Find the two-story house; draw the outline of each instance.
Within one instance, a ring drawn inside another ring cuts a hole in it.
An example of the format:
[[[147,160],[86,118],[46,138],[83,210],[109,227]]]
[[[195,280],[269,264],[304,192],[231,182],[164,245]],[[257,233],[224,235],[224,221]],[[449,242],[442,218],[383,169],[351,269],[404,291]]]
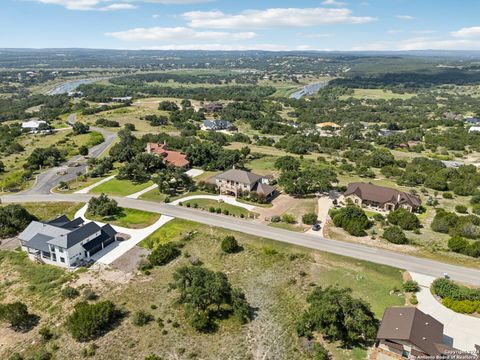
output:
[[[85,223],[82,218],[77,218],[71,221],[65,215],[48,222],[32,221],[22,233],[18,237],[21,243],[23,251],[26,251],[31,259],[57,266],[68,267],[74,267],[85,261],[89,260],[91,256],[104,248],[116,240],[117,232],[108,224],[101,227],[94,222]]]
[[[251,192],[255,192],[259,195],[263,196],[267,201],[272,199],[276,194],[276,188],[268,184],[268,179],[262,176],[247,171],[236,169],[231,169],[216,176],[215,181],[220,194],[231,195],[236,197],[244,193]]]

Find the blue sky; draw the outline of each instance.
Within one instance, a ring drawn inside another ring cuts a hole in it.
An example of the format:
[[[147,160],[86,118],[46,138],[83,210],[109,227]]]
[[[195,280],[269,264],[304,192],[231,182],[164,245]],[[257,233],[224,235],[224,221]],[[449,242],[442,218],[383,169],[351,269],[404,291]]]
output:
[[[246,0],[234,1],[212,0],[1,0],[0,21],[0,47],[29,47],[33,48],[72,47],[122,49],[182,49],[237,50],[253,49],[276,50],[396,50],[440,49],[451,50],[480,50],[480,0],[298,0],[294,1],[276,0]]]

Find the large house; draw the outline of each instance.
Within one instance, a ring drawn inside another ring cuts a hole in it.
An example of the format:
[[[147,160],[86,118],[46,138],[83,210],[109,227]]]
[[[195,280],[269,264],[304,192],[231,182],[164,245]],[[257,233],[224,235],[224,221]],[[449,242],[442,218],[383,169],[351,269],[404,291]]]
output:
[[[116,240],[117,232],[109,225],[100,226],[94,222],[85,223],[82,218],[77,218],[71,221],[64,215],[48,222],[32,221],[22,233],[18,236],[24,251],[26,251],[30,258],[41,262],[64,267],[74,267],[90,259],[90,257],[102,249]]]
[[[466,124],[471,125],[480,125],[480,119],[473,117],[469,117],[471,118],[467,118],[464,120]]]
[[[426,314],[415,307],[390,307],[385,310],[377,336],[377,347],[383,353],[389,357],[394,359],[416,357],[420,356],[434,358],[456,350],[450,346],[444,343],[443,324],[431,316]]]
[[[338,124],[333,122],[324,122],[316,124],[316,128],[319,130],[323,130],[331,128],[331,129],[336,130],[341,129],[341,125]]]
[[[369,183],[355,182],[348,185],[347,189],[343,195],[344,199],[348,199],[352,201],[353,204],[363,207],[368,207],[375,210],[388,212],[400,208],[404,208],[411,212],[419,211],[421,204],[420,198],[414,195],[391,188],[379,186]]]
[[[42,130],[43,129],[47,129],[48,127],[47,122],[43,120],[33,119],[29,119],[31,120],[22,123],[22,130],[27,131],[32,133],[36,133]]]
[[[168,150],[166,144],[147,143],[146,148],[146,152],[150,154],[155,154],[163,157],[163,161],[167,164],[177,167],[182,168],[187,168],[190,166],[190,162],[187,159],[186,155],[180,152],[176,151]]]
[[[259,175],[247,171],[236,169],[231,169],[215,177],[215,182],[221,194],[228,195],[232,195],[236,197],[244,193],[251,192],[255,192],[259,195],[264,197],[268,201],[275,197],[276,193],[276,188],[268,184],[268,179]]]
[[[211,130],[216,131],[220,131],[225,130],[229,131],[230,130],[236,130],[235,126],[230,122],[226,120],[218,119],[216,120],[204,120],[201,129],[205,131]]]

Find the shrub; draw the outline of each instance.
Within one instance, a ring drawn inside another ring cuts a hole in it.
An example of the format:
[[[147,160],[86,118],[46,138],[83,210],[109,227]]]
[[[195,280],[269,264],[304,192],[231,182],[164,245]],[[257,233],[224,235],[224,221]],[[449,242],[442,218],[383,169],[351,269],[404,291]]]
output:
[[[105,301],[91,304],[85,302],[81,302],[75,305],[74,311],[68,316],[65,324],[72,337],[78,341],[87,341],[95,338],[105,331],[121,316],[121,312],[117,310],[114,304],[110,301]]]
[[[108,198],[108,196],[102,193],[99,197],[94,197],[89,200],[88,205],[87,211],[89,214],[101,216],[103,217],[116,215],[122,210],[118,207],[118,203],[113,199]]]
[[[46,342],[52,339],[53,338],[53,334],[51,330],[48,326],[42,326],[39,331],[39,335],[41,336],[42,341]]]
[[[154,318],[151,314],[150,314],[142,310],[133,313],[132,318],[132,323],[137,326],[142,326],[146,325],[155,319]]]
[[[456,300],[467,300],[480,301],[480,289],[470,289],[465,286],[459,285],[453,281],[448,279],[443,278],[439,278],[434,280],[431,286],[432,292],[442,298],[450,298]]]
[[[389,213],[387,217],[388,220],[391,224],[400,226],[404,230],[412,230],[420,228],[420,222],[417,216],[409,211],[403,208],[398,209]]]
[[[407,292],[411,292],[415,293],[419,291],[420,289],[420,288],[417,282],[412,280],[409,280],[402,284],[402,286],[404,291]]]
[[[296,221],[294,216],[290,214],[284,214],[282,217],[282,221],[288,224],[292,224]]]
[[[416,305],[418,304],[418,300],[415,294],[410,298],[410,302],[412,305]]]
[[[71,299],[75,298],[79,296],[79,291],[76,289],[69,286],[68,286],[62,289],[62,295],[64,298]]]
[[[83,295],[85,299],[85,300],[89,300],[92,301],[97,299],[98,297],[98,296],[92,289],[88,288],[83,291]]]
[[[181,254],[180,250],[177,247],[170,243],[162,244],[153,250],[148,257],[149,262],[153,265],[157,265],[159,266],[167,264],[173,260]]]
[[[16,235],[18,233],[26,228],[31,221],[36,220],[35,216],[29,213],[26,209],[21,206],[17,204],[10,204],[5,206],[0,206],[0,239]]]
[[[311,213],[307,213],[302,216],[302,222],[307,225],[311,225],[315,224],[318,220],[317,214],[312,212]]]
[[[406,244],[408,243],[408,239],[407,239],[405,234],[400,227],[396,226],[390,226],[385,229],[382,237],[388,241],[395,244]]]
[[[465,253],[466,250],[469,244],[468,240],[467,240],[462,237],[457,235],[449,239],[448,244],[449,249],[453,251],[454,252],[461,253]]]
[[[467,213],[468,209],[465,205],[463,205],[459,204],[461,205],[456,205],[455,208],[456,212],[463,214]]]
[[[445,192],[442,194],[443,198],[448,199],[453,199],[453,194],[449,192]]]
[[[32,315],[28,313],[28,308],[24,303],[20,302],[14,302],[12,303],[4,304],[0,304],[0,321],[6,322],[16,331],[22,331],[26,330],[30,327],[32,320]]]
[[[365,230],[369,228],[371,224],[367,217],[365,213],[361,208],[354,206],[347,206],[343,208],[338,210],[333,209],[329,211],[335,225],[342,228],[350,234],[354,236],[365,236],[366,234]]]
[[[209,210],[210,213],[214,213],[215,211],[215,207],[211,206],[210,205]]]
[[[281,221],[281,217],[277,215],[275,215],[271,217],[271,222],[273,223],[277,223]]]
[[[313,360],[326,360],[330,359],[330,356],[327,349],[325,347],[318,343],[315,343],[313,346]]]
[[[449,298],[443,298],[442,300],[442,304],[448,308],[458,313],[462,313],[471,314],[477,311],[480,306],[480,301],[464,300],[456,300]]]
[[[222,211],[223,210],[219,207],[215,209],[215,212],[218,214],[220,214]]]
[[[227,236],[222,240],[221,244],[221,248],[223,252],[228,253],[234,253],[238,251],[240,247],[239,246],[237,241],[234,236],[233,236],[229,235],[231,236]]]

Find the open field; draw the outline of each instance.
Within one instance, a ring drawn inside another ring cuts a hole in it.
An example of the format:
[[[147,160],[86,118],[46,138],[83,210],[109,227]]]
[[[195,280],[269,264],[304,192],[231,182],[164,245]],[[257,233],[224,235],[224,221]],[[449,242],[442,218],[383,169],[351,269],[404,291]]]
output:
[[[73,193],[96,183],[104,179],[113,174],[113,171],[109,173],[102,177],[98,177],[94,178],[90,177],[84,178],[86,177],[78,177],[72,181],[68,183],[68,189],[61,189],[57,188],[53,189],[54,192],[59,193]]]
[[[115,178],[102,184],[92,189],[92,193],[100,194],[103,193],[110,195],[119,196],[125,196],[133,194],[142,190],[152,185],[154,183],[150,181],[145,183],[139,184],[135,184],[128,180],[120,180]]]
[[[398,93],[394,93],[390,90],[378,89],[354,89],[354,95],[344,95],[339,98],[343,99],[343,100],[347,99],[351,97],[358,99],[390,100],[393,99],[403,99],[401,100],[409,99],[417,95],[413,93],[404,93],[402,94]]]
[[[100,216],[94,216],[87,213],[86,215],[90,220],[97,221],[110,224],[128,228],[133,229],[141,229],[153,224],[160,218],[159,214],[150,212],[133,209],[126,208],[122,208],[120,214],[112,216],[108,216],[104,217]]]
[[[75,214],[84,204],[80,203],[60,202],[47,202],[45,203],[22,203],[21,205],[26,208],[29,212],[38,218],[39,220],[44,221],[51,220],[62,215],[66,215],[69,219],[73,219]]]

